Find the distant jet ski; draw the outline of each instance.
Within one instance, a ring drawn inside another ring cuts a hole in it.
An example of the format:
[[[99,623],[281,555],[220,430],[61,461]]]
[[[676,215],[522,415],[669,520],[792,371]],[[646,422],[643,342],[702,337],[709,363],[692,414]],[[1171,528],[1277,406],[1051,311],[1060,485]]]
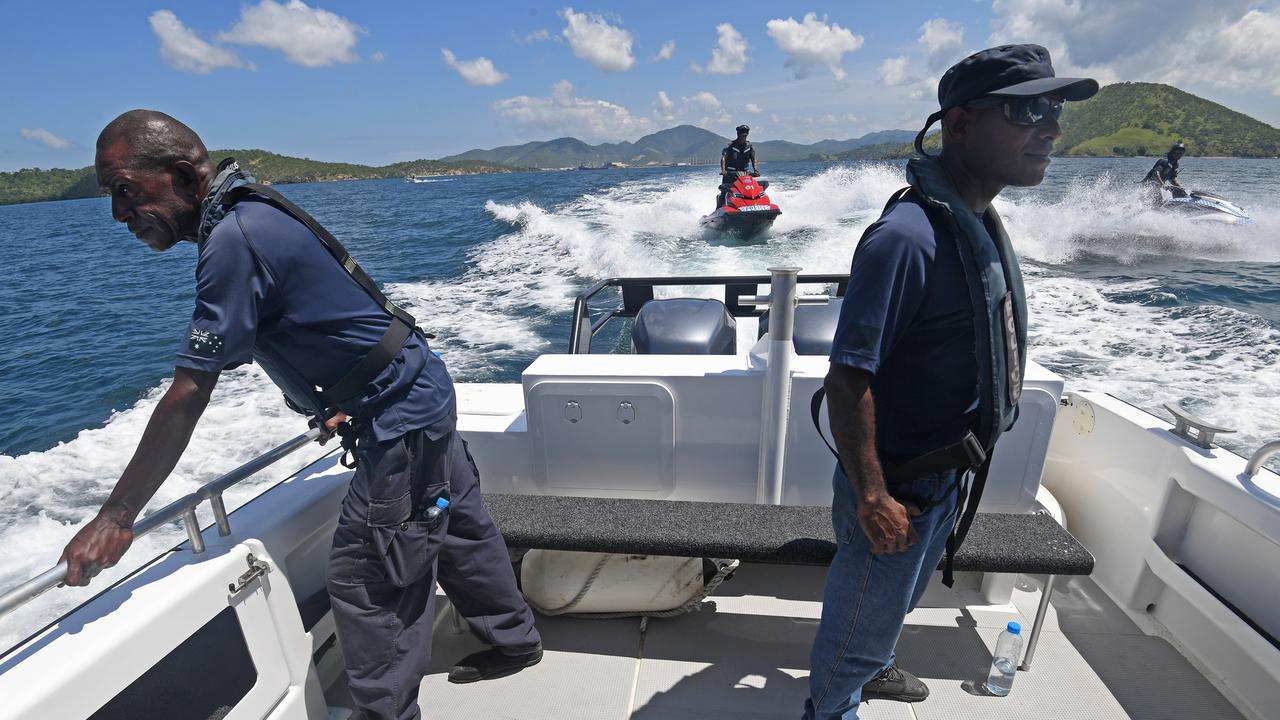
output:
[[[731,231],[745,237],[759,233],[768,228],[781,213],[780,208],[769,199],[765,192],[768,186],[768,181],[758,181],[748,173],[739,173],[732,184],[724,190],[723,203],[712,213],[701,218],[700,222],[703,227],[710,230]]]
[[[1160,207],[1165,210],[1182,214],[1188,220],[1194,222],[1207,222],[1234,225],[1249,224],[1253,222],[1241,207],[1226,199],[1214,194],[1197,190],[1188,191],[1178,187],[1166,185],[1160,188],[1161,200]]]

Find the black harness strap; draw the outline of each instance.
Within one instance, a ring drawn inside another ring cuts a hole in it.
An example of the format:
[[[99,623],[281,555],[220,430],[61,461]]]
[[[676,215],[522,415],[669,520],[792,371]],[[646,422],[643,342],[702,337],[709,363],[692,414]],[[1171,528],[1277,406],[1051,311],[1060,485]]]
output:
[[[272,188],[258,183],[252,183],[235,188],[226,194],[224,205],[230,206],[250,193],[260,195],[276,207],[305,225],[326,247],[330,253],[353,279],[391,318],[388,328],[374,347],[336,383],[320,392],[321,399],[331,408],[341,401],[352,397],[373,380],[392,362],[408,337],[417,330],[416,320],[384,295],[376,284],[339,241],[311,216]]]

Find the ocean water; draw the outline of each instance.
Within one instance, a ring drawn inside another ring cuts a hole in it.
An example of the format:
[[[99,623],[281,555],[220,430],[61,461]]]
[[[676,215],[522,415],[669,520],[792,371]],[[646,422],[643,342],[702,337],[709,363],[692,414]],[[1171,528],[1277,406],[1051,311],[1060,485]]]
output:
[[[316,216],[438,338],[434,345],[458,381],[517,381],[522,368],[540,353],[565,351],[573,297],[592,282],[606,276],[755,273],[783,261],[811,272],[847,272],[856,240],[892,192],[904,184],[901,163],[844,165],[791,163],[764,165],[783,214],[766,241],[744,244],[701,233],[697,219],[713,206],[716,178],[710,167],[456,177],[416,185],[392,180],[279,186],[281,191]],[[1184,185],[1220,193],[1244,206],[1256,222],[1244,227],[1196,225],[1146,207],[1136,181],[1152,160],[1057,159],[1042,187],[1010,190],[996,202],[1022,259],[1031,310],[1030,357],[1066,377],[1070,389],[1102,390],[1156,413],[1169,400],[1239,430],[1221,444],[1244,455],[1280,434],[1280,216],[1280,160],[1189,159],[1183,162]],[[65,542],[95,513],[131,455],[149,415],[172,377],[172,359],[191,312],[195,248],[187,244],[157,255],[111,221],[106,198],[0,207],[0,394],[9,422],[0,425],[0,590],[53,566]],[[225,373],[181,463],[149,507],[160,507],[306,428],[304,420],[285,409],[265,376],[251,366]],[[89,597],[96,589],[59,589],[0,621],[0,650]],[[121,564],[95,580],[98,589],[182,538],[174,526],[139,541]],[[240,505],[305,461],[296,456],[229,493],[228,506]],[[298,455],[317,456],[325,451],[314,445]]]

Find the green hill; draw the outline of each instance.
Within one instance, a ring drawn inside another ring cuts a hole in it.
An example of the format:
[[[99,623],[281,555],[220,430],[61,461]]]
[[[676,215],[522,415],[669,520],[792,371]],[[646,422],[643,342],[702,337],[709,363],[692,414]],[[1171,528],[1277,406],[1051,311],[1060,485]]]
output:
[[[1226,107],[1167,85],[1148,83],[1119,83],[1102,88],[1093,98],[1079,103],[1068,103],[1062,118],[1063,136],[1058,144],[1062,154],[1080,156],[1162,155],[1176,140],[1184,140],[1188,155],[1250,157],[1280,157],[1280,130]]]
[[[435,160],[417,160],[376,167],[356,164],[326,162],[281,155],[257,149],[240,150],[217,150],[209,152],[215,163],[228,156],[234,157],[260,180],[272,184],[315,182],[338,180],[392,178],[408,175],[453,175],[519,171],[526,169],[476,161],[446,162]],[[92,166],[75,170],[59,169],[43,170],[35,168],[0,174],[0,204],[8,204],[93,197],[100,194]]]
[[[1187,155],[1243,157],[1280,157],[1280,130],[1248,116],[1168,85],[1149,83],[1120,83],[1103,87],[1098,94],[1086,101],[1067,104],[1061,120],[1063,135],[1055,146],[1055,155],[1099,157],[1157,156],[1164,154],[1175,141],[1183,140],[1187,147]],[[887,143],[855,149],[835,156],[839,160],[877,160],[909,158],[913,153],[910,144]],[[940,137],[936,134],[925,141],[926,149],[932,152],[940,148]]]

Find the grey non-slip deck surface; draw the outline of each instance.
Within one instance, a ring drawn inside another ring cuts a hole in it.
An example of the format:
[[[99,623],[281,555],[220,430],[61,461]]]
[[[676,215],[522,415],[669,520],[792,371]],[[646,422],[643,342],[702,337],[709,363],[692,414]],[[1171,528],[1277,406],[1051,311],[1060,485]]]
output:
[[[421,690],[424,717],[430,720],[561,719],[657,720],[798,719],[807,693],[808,651],[816,628],[825,568],[746,564],[716,595],[717,610],[667,619],[651,619],[642,634],[639,619],[595,620],[538,617],[546,648],[543,663],[508,678],[461,686],[448,684],[443,677],[452,661],[483,646],[468,633],[454,631],[446,601],[439,611],[432,669]],[[1145,635],[1087,578],[1060,579],[1031,672],[1018,672],[1012,693],[1006,698],[991,697],[977,689],[985,678],[996,636],[1010,619],[1022,620],[1027,628],[1039,594],[1039,582],[1023,577],[1010,606],[965,606],[976,588],[954,595],[936,586],[908,620],[898,646],[899,664],[923,678],[932,690],[928,701],[910,705],[879,701],[862,704],[858,715],[868,720],[1180,720],[1242,720],[1242,716],[1167,641]]]

